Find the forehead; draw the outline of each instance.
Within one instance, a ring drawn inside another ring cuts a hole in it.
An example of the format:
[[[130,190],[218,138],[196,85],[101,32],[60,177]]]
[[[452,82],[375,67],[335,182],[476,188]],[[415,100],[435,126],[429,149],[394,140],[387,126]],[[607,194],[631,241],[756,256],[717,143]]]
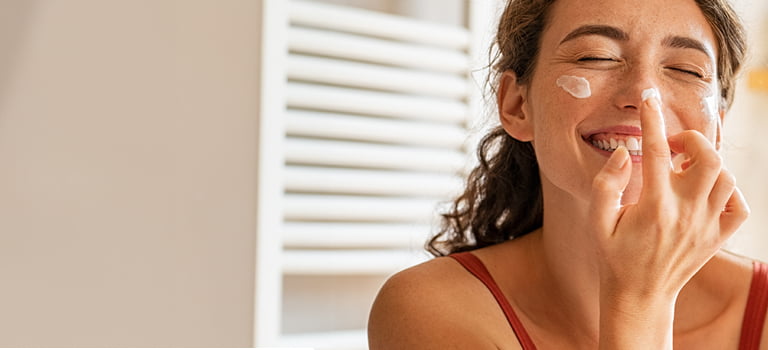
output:
[[[696,39],[711,47],[713,51],[717,49],[715,36],[703,13],[694,0],[557,0],[550,10],[548,24],[542,38],[544,46],[558,43],[573,30],[583,25],[606,25],[616,27],[629,34],[629,40],[635,41],[656,43],[669,36],[681,36]]]

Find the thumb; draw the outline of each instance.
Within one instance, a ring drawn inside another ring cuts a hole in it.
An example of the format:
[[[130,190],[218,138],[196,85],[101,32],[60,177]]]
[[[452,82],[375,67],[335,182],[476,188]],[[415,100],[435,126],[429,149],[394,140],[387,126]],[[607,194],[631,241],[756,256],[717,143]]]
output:
[[[591,216],[596,227],[601,232],[608,234],[612,233],[619,217],[622,194],[629,182],[632,167],[628,150],[624,147],[620,146],[613,153],[603,167],[593,179],[590,209]]]

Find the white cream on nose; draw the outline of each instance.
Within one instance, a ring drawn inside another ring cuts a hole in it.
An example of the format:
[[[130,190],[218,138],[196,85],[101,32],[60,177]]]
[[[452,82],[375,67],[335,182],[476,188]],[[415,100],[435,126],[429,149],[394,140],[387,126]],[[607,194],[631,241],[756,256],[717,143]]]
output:
[[[591,96],[591,92],[590,85],[588,80],[582,77],[563,75],[558,78],[556,82],[557,86],[561,88],[573,96],[573,97],[582,99],[587,98]]]
[[[642,101],[646,101],[648,99],[652,97],[656,97],[660,104],[661,102],[661,96],[659,90],[656,88],[649,88],[642,91],[642,96],[641,94]]]

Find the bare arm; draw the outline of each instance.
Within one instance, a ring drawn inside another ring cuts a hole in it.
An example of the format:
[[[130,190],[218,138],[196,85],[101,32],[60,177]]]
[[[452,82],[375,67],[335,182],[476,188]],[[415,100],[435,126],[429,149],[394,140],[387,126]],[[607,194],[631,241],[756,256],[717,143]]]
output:
[[[424,271],[417,267],[398,273],[387,281],[380,291],[371,310],[368,326],[368,340],[370,350],[399,349],[405,350],[414,349],[498,349],[484,332],[484,328],[470,322],[472,310],[468,310],[438,285],[430,283],[427,279],[434,276],[434,271]]]

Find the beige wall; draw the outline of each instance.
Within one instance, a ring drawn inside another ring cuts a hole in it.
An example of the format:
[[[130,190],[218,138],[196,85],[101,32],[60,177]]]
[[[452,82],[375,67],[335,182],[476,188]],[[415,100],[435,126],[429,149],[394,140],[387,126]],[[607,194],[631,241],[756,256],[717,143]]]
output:
[[[5,0],[0,3],[0,276],[0,347],[145,347],[242,347],[251,345],[252,329],[255,186],[259,2],[250,0]]]
[[[768,224],[768,187],[765,182],[768,177],[768,139],[764,136],[768,127],[768,92],[749,89],[746,83],[746,77],[753,69],[768,68],[768,3],[764,0],[733,0],[734,5],[743,18],[747,27],[749,39],[749,57],[736,93],[735,104],[725,120],[724,144],[726,164],[737,178],[737,182],[751,206],[752,214],[740,231],[731,240],[730,248],[742,254],[768,261],[768,235],[766,231]]]
[[[0,347],[145,347],[243,347],[251,345],[253,318],[256,154],[260,0],[4,0],[0,2]],[[768,191],[764,181],[768,168],[768,140],[764,136],[768,94],[742,88],[728,125],[728,159],[756,212],[736,239],[736,250],[767,259]],[[768,7],[763,0],[738,0],[755,33],[768,16]],[[304,308],[289,304],[286,311],[300,316]],[[360,323],[359,314],[345,316],[344,322]],[[752,53],[767,61],[765,46]]]

